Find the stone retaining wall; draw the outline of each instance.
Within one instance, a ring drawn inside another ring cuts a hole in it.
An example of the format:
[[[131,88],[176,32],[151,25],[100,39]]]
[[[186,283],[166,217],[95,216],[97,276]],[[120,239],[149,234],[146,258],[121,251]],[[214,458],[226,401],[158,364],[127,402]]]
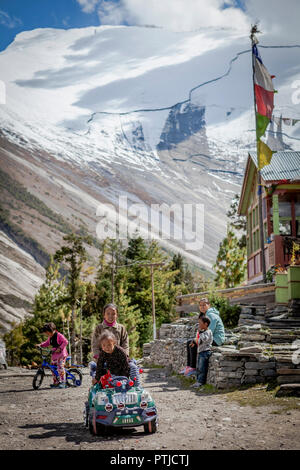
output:
[[[259,323],[270,328],[279,328],[283,329],[300,328],[300,301],[294,301],[287,305],[276,305],[275,307],[257,306],[253,305],[241,306],[241,311],[239,319],[239,326],[247,325],[251,325]]]
[[[220,389],[236,386],[240,386],[244,384],[252,384],[268,382],[270,379],[274,379],[276,376],[276,363],[272,357],[265,356],[260,353],[249,353],[241,351],[223,351],[218,352],[218,350],[211,355],[207,383],[211,384]]]
[[[207,383],[221,389],[249,384],[264,383],[277,378],[278,383],[300,383],[300,352],[299,353],[299,365],[292,359],[295,349],[294,345],[299,343],[298,347],[300,351],[300,329],[289,330],[285,329],[269,329],[260,324],[242,325],[232,330],[226,330],[226,341],[222,347],[212,347],[212,354],[210,358]],[[143,360],[145,365],[155,364],[163,366],[168,366],[177,373],[186,365],[186,343],[189,338],[194,338],[198,324],[197,316],[183,318],[172,324],[163,324],[160,329],[158,339],[144,345]]]

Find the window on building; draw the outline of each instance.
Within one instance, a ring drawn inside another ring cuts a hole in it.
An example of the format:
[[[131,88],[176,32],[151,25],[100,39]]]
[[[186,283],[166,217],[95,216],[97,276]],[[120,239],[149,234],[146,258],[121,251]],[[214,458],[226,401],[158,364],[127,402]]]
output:
[[[278,203],[279,215],[279,234],[288,236],[292,235],[292,213],[291,209],[292,207],[290,197],[289,195],[285,195],[281,196],[280,194]],[[271,207],[271,221],[273,225],[273,207]],[[300,221],[300,216],[299,219]]]
[[[248,256],[260,249],[260,244],[259,221],[259,208],[257,204],[256,206],[248,211],[247,224],[247,250]],[[265,221],[264,226],[264,239],[266,243],[267,237],[267,224]],[[265,201],[264,202],[266,205]]]
[[[288,221],[283,219],[279,219],[279,229],[280,235],[283,235],[290,236],[292,233],[291,221]]]
[[[247,257],[249,257],[251,253],[250,240],[252,239],[247,237],[246,243],[247,245]]]
[[[260,248],[259,231],[260,230],[256,229],[253,234],[253,250],[254,252],[258,250]]]
[[[279,198],[279,233],[282,235],[292,235],[292,222],[291,205],[291,201],[286,199],[286,197],[282,197],[284,198]]]

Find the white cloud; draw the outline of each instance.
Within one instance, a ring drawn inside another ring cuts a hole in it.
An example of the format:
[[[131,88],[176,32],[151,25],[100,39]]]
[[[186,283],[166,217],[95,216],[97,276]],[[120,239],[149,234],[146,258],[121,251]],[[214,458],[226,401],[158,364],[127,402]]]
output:
[[[133,25],[153,25],[176,31],[190,31],[205,27],[226,28],[230,28],[236,30],[248,30],[249,28],[246,15],[241,9],[234,7],[234,0],[228,0],[226,3],[227,8],[223,9],[224,0],[120,0],[117,3],[111,0],[77,0],[85,13],[89,13],[93,12],[97,9],[98,14],[101,24],[112,24],[114,25],[127,23]]]
[[[141,25],[153,25],[162,27],[176,31],[189,31],[205,27],[208,27],[240,29],[249,28],[245,14],[239,8],[230,7],[222,10],[223,0],[182,0],[121,0],[118,4],[111,1],[100,2],[98,12],[101,23],[119,24],[125,21],[130,24]]]
[[[77,1],[82,8],[82,11],[86,13],[92,13],[94,10],[95,12],[96,5],[100,3],[100,1],[98,0],[77,0]]]
[[[146,0],[142,1],[138,0],[122,0],[126,7],[138,24],[151,24],[164,27],[176,31],[187,31],[194,30],[205,27],[243,29],[248,27],[245,14],[239,9],[230,7],[222,10],[223,0],[188,0]]]
[[[121,2],[118,4],[110,1],[100,2],[97,10],[98,14],[101,24],[110,25],[118,25],[126,23],[132,24],[132,20],[130,11],[126,7],[125,3]],[[134,21],[133,24],[137,24]]]
[[[244,0],[242,9],[237,7],[237,1],[231,0],[121,0],[117,2],[110,0],[77,0],[85,13],[91,13],[97,11],[101,24],[108,24],[153,25],[176,31],[189,31],[204,28],[227,28],[241,32],[247,36],[250,31],[250,25],[258,21],[264,36],[275,40],[294,43],[299,41],[299,28],[300,6],[299,0],[263,0]]]
[[[14,16],[12,17],[7,13],[4,11],[0,10],[0,24],[5,26],[11,29],[16,27],[17,26],[22,24],[22,21],[18,18]]]

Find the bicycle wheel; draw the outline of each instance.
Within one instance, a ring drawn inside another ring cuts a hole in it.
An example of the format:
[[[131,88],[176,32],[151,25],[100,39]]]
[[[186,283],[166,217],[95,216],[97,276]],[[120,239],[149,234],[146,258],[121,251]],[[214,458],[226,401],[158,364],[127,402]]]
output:
[[[43,381],[45,374],[43,370],[41,369],[39,369],[33,379],[33,384],[32,382],[33,387],[35,390],[39,389]]]
[[[72,369],[66,369],[66,385],[70,387],[76,387],[81,385],[82,381],[82,374],[79,370],[75,368],[70,368]]]

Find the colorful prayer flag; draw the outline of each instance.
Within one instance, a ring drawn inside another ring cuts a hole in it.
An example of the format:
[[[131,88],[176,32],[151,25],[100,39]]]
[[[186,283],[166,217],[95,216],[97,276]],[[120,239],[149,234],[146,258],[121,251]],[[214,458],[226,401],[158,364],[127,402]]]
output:
[[[298,121],[299,123],[300,119],[284,118],[285,117],[272,116],[271,120],[272,119],[277,125],[281,125],[280,124],[282,121],[284,125],[289,126],[294,126]]]
[[[257,47],[256,45],[253,45],[253,51],[254,59],[253,63],[254,67],[254,82],[255,94],[257,109],[258,113],[271,119],[272,114],[274,106],[274,89],[271,75],[269,73],[263,63]]]
[[[260,86],[259,87],[256,83],[255,86],[255,93],[257,109],[257,112],[263,116],[267,116],[270,121],[271,118],[274,106],[274,91],[271,92],[266,90]]]
[[[265,143],[261,141],[261,137],[265,134],[266,129],[271,119],[274,106],[274,89],[272,79],[275,77],[270,75],[263,63],[256,44],[253,44],[252,48],[253,58],[253,69],[254,89],[256,105],[256,129],[257,147],[258,169],[261,170],[266,165],[270,164],[273,152]]]
[[[259,140],[265,133],[267,127],[270,121],[270,119],[269,118],[258,113],[256,113],[256,132],[257,140]]]
[[[273,153],[274,153],[263,141],[259,140],[258,143],[257,147],[258,161],[258,170],[260,170],[265,166],[269,164],[270,164]]]

